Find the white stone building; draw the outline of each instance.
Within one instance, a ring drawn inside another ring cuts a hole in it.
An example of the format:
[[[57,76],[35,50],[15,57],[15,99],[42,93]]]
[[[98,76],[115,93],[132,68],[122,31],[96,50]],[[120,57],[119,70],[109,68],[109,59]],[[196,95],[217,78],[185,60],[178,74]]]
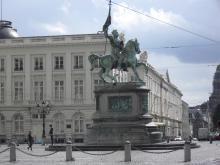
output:
[[[147,64],[148,68],[148,72],[147,73],[144,77],[144,81],[146,82],[146,86],[145,87],[150,90],[148,97],[148,108],[149,114],[153,115],[153,120],[158,126],[162,127],[164,132],[164,136],[174,137],[183,135],[182,134],[182,115],[183,111],[182,106],[182,99],[181,101],[182,94],[180,90],[173,84],[170,81],[170,79],[167,71],[166,76],[159,73],[148,63]],[[141,74],[140,70],[139,73]]]
[[[33,37],[23,37],[0,39],[0,143],[10,139],[15,138],[22,143],[30,130],[31,130],[36,142],[40,142],[42,135],[42,114],[39,114],[35,105],[45,100],[50,106],[50,111],[46,118],[46,135],[49,140],[49,125],[52,124],[54,128],[55,139],[60,142],[65,138],[71,138],[74,143],[83,143],[87,129],[92,123],[92,116],[95,111],[95,101],[93,91],[101,82],[98,73],[99,71],[97,62],[97,67],[94,71],[90,72],[90,64],[87,57],[92,53],[104,55],[106,40],[102,34],[84,34],[82,35],[39,36]],[[148,109],[150,114],[154,117],[153,121],[165,126],[165,135],[170,136],[176,136],[181,134],[182,110],[181,92],[171,83],[148,64],[148,72],[139,69],[140,76],[147,82],[145,87],[150,89]],[[126,80],[132,79],[132,74],[126,74]],[[107,43],[107,53],[110,52],[110,45]]]
[[[40,139],[42,130],[42,116],[37,115],[36,104],[43,100],[47,100],[51,106],[51,111],[46,117],[46,134],[49,124],[53,124],[55,133],[58,137],[64,137],[69,136],[77,140],[83,139],[84,134],[87,126],[91,124],[91,117],[95,109],[93,90],[100,81],[98,74],[98,69],[90,73],[90,64],[87,56],[93,53],[103,54],[105,40],[103,35],[93,35],[81,35],[61,36],[39,37],[32,37],[9,39],[0,40],[0,102],[1,128],[0,133],[2,137],[10,138],[14,136],[23,138],[27,134],[29,130],[32,130],[33,134],[36,139]]]

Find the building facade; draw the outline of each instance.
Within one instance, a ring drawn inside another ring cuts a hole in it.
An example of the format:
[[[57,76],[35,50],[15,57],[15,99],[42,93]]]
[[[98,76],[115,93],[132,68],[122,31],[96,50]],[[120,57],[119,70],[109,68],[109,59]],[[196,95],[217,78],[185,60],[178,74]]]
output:
[[[148,98],[149,101],[148,104],[149,115],[150,113],[153,117],[153,121],[158,123],[158,125],[164,127],[164,136],[172,137],[181,136],[182,134],[182,117],[183,111],[182,102],[181,97],[182,99],[182,94],[180,90],[173,84],[170,81],[168,73],[165,74],[167,75],[163,75],[159,73],[149,64],[147,64],[148,67],[148,71],[144,79],[146,83],[146,88],[150,90]]]
[[[30,129],[36,140],[41,139],[42,125],[42,114],[38,114],[36,106],[43,100],[49,103],[51,108],[50,112],[46,117],[46,134],[50,123],[54,126],[55,136],[60,138],[71,137],[77,141],[82,141],[86,132],[86,128],[92,123],[91,119],[95,109],[93,89],[101,82],[98,75],[98,69],[90,73],[90,65],[87,57],[92,53],[103,54],[105,40],[103,35],[94,35],[55,36],[47,37],[34,37],[7,39],[0,40],[0,99],[1,139],[14,138],[22,140]]]
[[[54,129],[55,142],[62,142],[67,138],[71,138],[74,143],[84,143],[87,129],[92,123],[92,116],[95,111],[95,97],[93,92],[102,82],[99,77],[99,64],[97,60],[96,70],[91,72],[88,57],[91,54],[95,54],[104,55],[106,40],[102,34],[85,34],[83,35],[42,36],[34,37],[22,37],[7,39],[0,39],[0,141],[5,143],[7,139],[15,139],[20,142],[24,142],[29,131],[31,130],[36,142],[41,142],[42,136],[42,124],[43,114],[39,114],[37,104],[41,104],[43,101],[49,105],[50,110],[45,120],[46,136],[49,140],[49,125],[52,124]],[[153,67],[146,63],[148,69],[147,73],[142,67],[138,70],[140,77],[144,80],[146,84],[144,88],[150,89],[148,107],[148,113],[153,116],[153,121],[157,122],[163,129],[165,136],[177,136],[182,134],[182,102],[181,100],[182,94],[175,85],[170,82],[168,76],[165,77],[157,72]],[[132,73],[128,73],[120,72],[119,81],[134,81]],[[110,45],[107,43],[106,55],[110,52]]]

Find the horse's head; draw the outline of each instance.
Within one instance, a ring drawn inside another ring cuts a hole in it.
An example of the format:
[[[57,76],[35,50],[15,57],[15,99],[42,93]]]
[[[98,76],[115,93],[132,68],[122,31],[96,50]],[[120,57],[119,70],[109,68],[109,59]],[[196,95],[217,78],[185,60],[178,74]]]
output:
[[[140,51],[139,43],[135,37],[134,44],[135,50],[138,54],[142,51]]]
[[[133,51],[138,54],[141,52],[140,49],[139,44],[136,38],[135,40],[131,39],[133,40],[129,40],[126,44],[125,48],[127,51],[131,50],[129,51]]]

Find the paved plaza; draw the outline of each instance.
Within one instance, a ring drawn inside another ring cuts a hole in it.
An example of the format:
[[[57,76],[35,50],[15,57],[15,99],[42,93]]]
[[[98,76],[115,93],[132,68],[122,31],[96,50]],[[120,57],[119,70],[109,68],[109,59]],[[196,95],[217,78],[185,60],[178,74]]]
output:
[[[117,151],[111,154],[107,155],[90,155],[93,154],[100,154],[109,153],[109,151],[101,151],[97,152],[93,151],[88,152],[89,154],[73,151],[73,156],[75,159],[75,161],[69,162],[65,161],[66,157],[66,152],[58,152],[46,157],[40,157],[28,155],[20,151],[21,150],[30,154],[37,155],[47,155],[54,152],[49,151],[45,151],[43,146],[39,145],[33,145],[33,151],[27,151],[27,145],[21,145],[17,147],[20,150],[16,150],[16,156],[17,162],[9,162],[9,150],[0,154],[0,165],[9,165],[13,164],[20,165],[41,165],[45,164],[50,165],[64,165],[68,164],[75,165],[131,165],[176,165],[180,164],[195,165],[220,165],[220,141],[215,141],[211,144],[206,141],[201,142],[196,142],[201,146],[200,148],[192,149],[192,161],[187,163],[183,163],[184,157],[184,150],[179,150],[168,153],[148,153],[141,151],[132,151],[131,156],[131,162],[124,162],[124,151]],[[6,144],[0,147],[0,152],[7,148]],[[150,151],[153,152],[165,152],[163,151]]]

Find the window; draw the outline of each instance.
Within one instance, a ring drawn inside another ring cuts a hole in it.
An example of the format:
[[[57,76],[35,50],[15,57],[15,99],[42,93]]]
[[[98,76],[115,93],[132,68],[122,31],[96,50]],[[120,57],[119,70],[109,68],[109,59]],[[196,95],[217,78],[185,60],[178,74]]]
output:
[[[64,81],[55,81],[55,87],[54,91],[55,95],[55,100],[60,100],[60,101],[64,100]]]
[[[35,57],[34,60],[34,69],[35,71],[39,70],[43,70],[43,57]]]
[[[3,104],[5,99],[5,91],[4,82],[0,82],[0,103]]]
[[[96,89],[101,85],[103,84],[103,81],[101,80],[94,80],[94,89]]]
[[[71,128],[71,124],[67,124],[66,127],[68,129],[70,129]]]
[[[74,56],[74,69],[82,69],[83,67],[83,56]]]
[[[14,101],[23,101],[23,85],[24,85],[22,81],[15,81],[14,86]]]
[[[46,118],[45,114],[41,114],[43,113],[39,114],[40,115],[40,119]]]
[[[38,119],[38,114],[32,114],[32,118],[34,119]]]
[[[36,101],[43,100],[44,91],[43,88],[44,90],[43,82],[44,81],[34,81],[34,100]]]
[[[23,58],[14,58],[14,71],[23,71],[23,66],[24,62],[23,64]]]
[[[5,60],[6,59],[2,58],[0,60],[0,72],[4,72],[5,70]]]
[[[61,114],[56,114],[54,118],[54,123],[55,127],[54,130],[56,134],[64,133],[64,116]]]
[[[84,141],[84,139],[82,138],[75,138],[74,141],[74,143],[83,143]]]
[[[75,79],[74,84],[75,94],[74,92],[75,99],[83,99],[83,80],[76,80]]]
[[[14,130],[16,134],[20,134],[24,132],[24,120],[22,115],[19,114],[15,116],[14,119]]]
[[[74,117],[74,132],[77,133],[83,133],[84,131],[84,119],[82,114],[81,113],[77,113]]]
[[[55,56],[55,60],[54,69],[56,70],[60,70],[64,69],[64,57],[62,56]]]
[[[4,134],[5,132],[5,117],[2,115],[0,115],[0,134]]]

